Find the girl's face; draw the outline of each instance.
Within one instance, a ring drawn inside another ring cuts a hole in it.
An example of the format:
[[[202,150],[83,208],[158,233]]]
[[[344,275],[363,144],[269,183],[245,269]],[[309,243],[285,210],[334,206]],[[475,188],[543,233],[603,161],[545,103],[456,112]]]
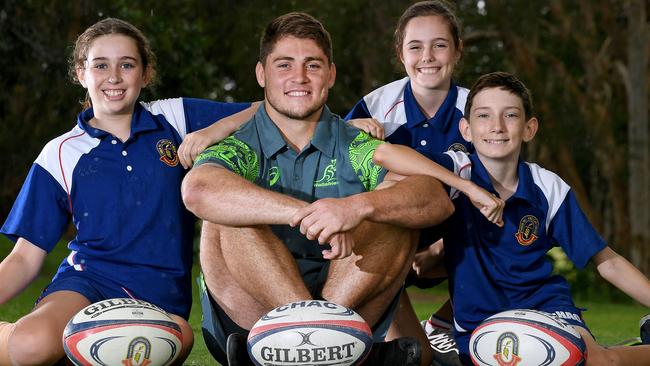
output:
[[[428,90],[448,90],[455,65],[460,58],[460,51],[455,47],[452,35],[447,24],[441,16],[432,15],[418,17],[411,19],[406,26],[403,44],[401,50],[400,58],[411,81],[415,93],[424,93]]]
[[[149,76],[148,71],[143,69],[142,61],[135,40],[127,36],[119,34],[112,34],[97,37],[89,47],[84,67],[77,69],[77,76],[82,86],[87,89],[92,102],[95,117],[122,115],[126,114],[131,115],[138,97],[142,88],[147,85]]]

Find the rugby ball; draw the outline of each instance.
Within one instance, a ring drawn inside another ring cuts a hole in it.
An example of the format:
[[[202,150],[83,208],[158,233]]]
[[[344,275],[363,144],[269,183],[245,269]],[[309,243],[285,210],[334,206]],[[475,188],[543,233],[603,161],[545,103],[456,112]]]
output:
[[[165,311],[154,305],[144,301],[126,298],[114,298],[93,303],[80,311],[68,322],[63,334],[64,348],[69,359],[77,366],[160,366],[172,364],[181,349],[182,339],[180,328],[176,323]]]
[[[471,359],[475,365],[486,366],[502,366],[506,365],[519,366],[567,366],[584,365],[586,346],[579,333],[570,325],[552,314],[534,310],[519,309],[502,312],[488,318],[479,325],[472,333],[469,346]]]
[[[351,309],[328,301],[306,300],[280,306],[267,313],[254,325],[249,334],[247,348],[252,361],[258,366],[267,365],[358,365],[365,359],[372,345],[372,336],[370,328],[363,318]]]

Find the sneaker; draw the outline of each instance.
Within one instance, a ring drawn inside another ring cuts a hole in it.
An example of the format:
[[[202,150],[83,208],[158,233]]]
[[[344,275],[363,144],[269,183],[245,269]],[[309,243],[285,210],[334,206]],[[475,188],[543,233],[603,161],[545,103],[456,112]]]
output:
[[[247,350],[247,339],[244,335],[236,333],[228,335],[226,346],[226,352],[227,356],[228,366],[255,366],[253,362],[250,359]]]
[[[387,342],[374,343],[368,356],[363,364],[365,366],[420,366],[421,354],[422,350],[420,344],[416,339],[409,337],[403,337]]]
[[[644,345],[650,345],[650,314],[649,314],[645,316],[640,320],[640,334],[641,340]]]
[[[459,351],[451,330],[440,328],[435,326],[428,320],[421,321],[421,323],[429,342],[433,352],[433,357],[434,365],[449,366],[461,366],[463,365],[459,357]]]

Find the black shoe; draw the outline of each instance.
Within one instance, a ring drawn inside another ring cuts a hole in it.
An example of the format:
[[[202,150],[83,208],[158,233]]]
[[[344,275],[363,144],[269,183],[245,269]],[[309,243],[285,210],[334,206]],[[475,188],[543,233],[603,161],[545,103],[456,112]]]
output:
[[[461,366],[463,365],[460,359],[458,347],[451,331],[434,326],[431,322],[424,320],[421,324],[430,344],[433,354],[433,365],[452,366]]]
[[[642,344],[646,345],[650,345],[650,314],[648,314],[640,320],[640,335],[642,343]]]
[[[416,339],[409,337],[402,337],[388,342],[374,343],[370,352],[366,360],[363,365],[366,366],[420,366],[422,348]]]
[[[250,359],[247,350],[247,338],[242,335],[237,333],[233,333],[228,336],[226,346],[226,350],[227,356],[228,366],[255,366],[253,362]]]

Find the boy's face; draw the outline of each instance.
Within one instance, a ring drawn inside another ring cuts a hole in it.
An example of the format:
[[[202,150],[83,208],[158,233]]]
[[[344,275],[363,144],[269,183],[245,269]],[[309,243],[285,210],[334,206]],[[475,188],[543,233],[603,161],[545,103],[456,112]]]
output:
[[[259,85],[265,89],[265,99],[267,111],[271,117],[285,117],[298,120],[316,120],[320,117],[322,109],[327,100],[329,90],[334,84],[336,72],[334,64],[330,64],[325,53],[313,40],[287,36],[278,40],[274,46],[272,51],[267,57],[264,65],[258,63],[256,67],[256,74]]]
[[[465,139],[472,142],[479,156],[489,159],[504,161],[517,161],[520,153],[522,142],[527,142],[533,139],[539,125],[535,118],[525,120],[525,112],[521,98],[509,91],[498,88],[489,88],[481,91],[474,96],[473,104],[470,112],[469,121],[463,118],[460,123],[460,131]]]

